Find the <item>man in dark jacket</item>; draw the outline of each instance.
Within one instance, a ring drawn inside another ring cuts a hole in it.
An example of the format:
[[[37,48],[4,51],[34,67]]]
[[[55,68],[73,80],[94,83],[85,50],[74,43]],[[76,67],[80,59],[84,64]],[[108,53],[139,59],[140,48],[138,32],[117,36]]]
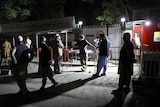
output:
[[[97,65],[97,70],[96,74],[95,74],[92,76],[98,77],[100,74],[102,67],[103,69],[103,74],[102,72],[101,76],[106,75],[107,66],[108,58],[110,51],[110,42],[109,38],[104,35],[105,34],[100,34],[100,38],[99,45],[97,48],[99,48],[99,53]]]
[[[58,83],[54,80],[52,70],[50,67],[50,59],[51,61],[50,55],[51,57],[48,45],[46,43],[46,38],[45,37],[41,37],[43,38],[42,42],[40,46],[41,49],[39,59],[40,59],[40,63],[39,61],[41,68],[40,66],[40,70],[42,75],[42,85],[40,89],[40,91],[44,91],[47,79],[47,76],[53,84],[53,86],[57,85]]]
[[[119,63],[118,72],[119,76],[120,74],[119,78],[119,82],[118,86],[119,86],[117,90],[113,90],[113,92],[111,93],[122,92],[124,88],[127,92],[128,91],[130,90],[129,86],[130,86],[131,75],[133,74],[133,64],[135,57],[134,52],[134,48],[132,42],[130,40],[130,33],[124,33],[123,37],[124,43],[120,51]]]
[[[28,49],[28,47],[24,44],[23,39],[23,38],[20,34],[18,37],[18,45],[17,45],[13,48],[12,55],[14,64],[12,65],[14,65],[13,68],[13,76],[17,83],[20,89],[19,94],[22,95],[27,95],[29,91],[27,90],[26,83],[25,84],[27,74],[28,60],[25,59],[27,58],[22,57],[24,54]]]
[[[90,43],[90,42],[86,40],[84,35],[81,35],[79,39],[80,40],[76,42],[78,43],[74,44],[76,45],[72,47],[75,48],[75,47],[79,48],[80,53],[79,51],[79,53],[81,66],[82,66],[81,70],[84,71],[86,71],[87,66],[88,56],[87,49],[88,45],[94,47],[95,49],[95,46]]]

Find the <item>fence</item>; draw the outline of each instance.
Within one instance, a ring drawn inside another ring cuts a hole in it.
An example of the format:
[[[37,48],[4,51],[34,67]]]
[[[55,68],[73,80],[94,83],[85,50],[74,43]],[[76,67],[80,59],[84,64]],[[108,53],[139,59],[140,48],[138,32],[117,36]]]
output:
[[[120,48],[122,47],[111,47],[110,50],[110,54],[108,62],[109,62],[108,65],[109,67],[113,67],[118,65],[118,61],[120,52]]]
[[[160,80],[160,52],[143,52],[142,55],[142,59],[141,63],[142,71],[141,69],[142,73],[142,76],[145,78],[149,79],[153,79]]]

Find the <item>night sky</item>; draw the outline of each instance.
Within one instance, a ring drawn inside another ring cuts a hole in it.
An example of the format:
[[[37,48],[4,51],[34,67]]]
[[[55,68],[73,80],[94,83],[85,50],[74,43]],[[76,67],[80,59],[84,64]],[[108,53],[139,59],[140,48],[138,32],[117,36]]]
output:
[[[87,2],[83,2],[80,0],[67,0],[67,2],[65,8],[65,15],[68,16],[75,16],[76,22],[77,24],[79,20],[80,22],[80,20],[83,21],[83,25],[91,25],[91,19],[93,15],[92,12],[92,8],[94,8],[94,5],[91,5],[91,4]]]

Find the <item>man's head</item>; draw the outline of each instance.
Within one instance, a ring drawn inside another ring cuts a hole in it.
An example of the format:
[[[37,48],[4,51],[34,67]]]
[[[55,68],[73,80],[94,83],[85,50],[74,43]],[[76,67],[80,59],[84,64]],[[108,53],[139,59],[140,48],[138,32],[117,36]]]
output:
[[[43,35],[42,37],[42,41],[45,42],[46,42],[46,39]]]
[[[21,42],[23,42],[23,38],[20,34],[18,37],[18,41]]]
[[[126,41],[130,40],[130,35],[131,37],[130,33],[124,33],[123,36],[123,40]]]
[[[56,40],[59,40],[57,41],[61,40],[60,34],[57,33],[56,36]]]
[[[103,34],[104,33],[100,34],[100,38],[104,38],[106,36]]]

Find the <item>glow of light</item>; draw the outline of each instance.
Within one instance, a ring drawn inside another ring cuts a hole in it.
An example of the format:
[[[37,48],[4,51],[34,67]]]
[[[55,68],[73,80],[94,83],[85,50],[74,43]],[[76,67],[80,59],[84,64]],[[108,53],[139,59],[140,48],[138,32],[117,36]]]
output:
[[[123,17],[122,16],[121,21],[122,23],[126,21],[127,20]]]
[[[81,25],[84,23],[81,21],[80,20],[78,24]]]
[[[147,26],[148,26],[152,23],[150,21],[146,21],[145,24]]]

